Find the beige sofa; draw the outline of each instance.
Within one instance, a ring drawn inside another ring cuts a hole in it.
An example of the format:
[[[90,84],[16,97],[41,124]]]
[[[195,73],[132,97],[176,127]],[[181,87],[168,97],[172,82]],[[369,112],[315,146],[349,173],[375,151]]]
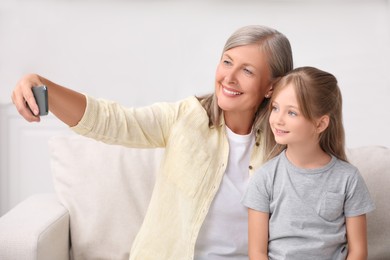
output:
[[[133,149],[104,144],[84,137],[71,135],[54,137],[50,140],[51,166],[56,194],[43,194],[35,195],[22,202],[0,218],[0,260],[23,260],[102,259],[128,259],[131,244],[144,216],[151,194],[159,162],[163,154],[163,149]],[[390,186],[390,149],[378,146],[348,149],[349,160],[358,167],[366,181],[377,207],[375,211],[368,216],[369,259],[390,259],[390,204],[387,199]]]

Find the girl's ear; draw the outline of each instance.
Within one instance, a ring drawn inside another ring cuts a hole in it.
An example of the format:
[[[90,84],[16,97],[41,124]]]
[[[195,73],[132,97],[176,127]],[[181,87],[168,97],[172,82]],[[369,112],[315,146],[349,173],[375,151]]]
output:
[[[329,125],[329,116],[327,115],[325,115],[321,117],[316,121],[317,133],[319,134],[323,132]]]

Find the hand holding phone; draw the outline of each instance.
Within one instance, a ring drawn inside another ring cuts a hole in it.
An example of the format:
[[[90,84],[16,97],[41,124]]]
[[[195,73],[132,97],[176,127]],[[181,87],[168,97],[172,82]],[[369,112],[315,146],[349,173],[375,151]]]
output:
[[[39,109],[39,116],[43,116],[48,114],[49,109],[48,108],[48,92],[47,87],[43,85],[43,86],[32,87],[32,90],[34,97]]]

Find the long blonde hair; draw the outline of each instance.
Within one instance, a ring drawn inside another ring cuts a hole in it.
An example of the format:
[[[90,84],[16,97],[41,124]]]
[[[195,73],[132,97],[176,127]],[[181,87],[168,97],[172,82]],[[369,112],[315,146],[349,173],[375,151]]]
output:
[[[234,32],[228,39],[223,49],[222,54],[228,50],[240,46],[255,44],[258,44],[262,49],[267,57],[271,73],[271,80],[275,79],[284,75],[293,68],[293,57],[290,43],[286,36],[274,29],[265,26],[255,25],[249,25],[241,28]],[[218,127],[220,122],[220,118],[222,114],[222,109],[218,106],[217,97],[215,93],[207,95],[198,98],[201,103],[207,112],[210,120],[208,125]],[[265,117],[266,107],[268,102],[268,98],[264,98],[263,102],[260,104],[255,116],[254,123],[254,128],[257,130],[261,128]]]
[[[319,144],[322,150],[329,154],[333,155],[339,159],[347,161],[345,150],[345,134],[342,117],[342,96],[338,84],[337,79],[331,74],[313,67],[300,67],[291,71],[274,85],[274,91],[271,98],[267,114],[267,120],[269,117],[273,101],[278,95],[278,93],[290,84],[294,87],[299,108],[303,116],[314,123],[316,119],[324,115],[329,115],[329,126],[319,135]],[[269,122],[265,128],[266,142],[265,148],[267,159],[273,158],[287,147],[276,143]]]

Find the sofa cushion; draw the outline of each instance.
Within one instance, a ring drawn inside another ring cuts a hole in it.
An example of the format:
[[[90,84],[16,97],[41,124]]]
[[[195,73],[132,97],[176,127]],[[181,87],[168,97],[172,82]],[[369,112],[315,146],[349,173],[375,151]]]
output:
[[[368,241],[369,255],[368,259],[373,260],[378,259],[390,259],[390,205],[387,192],[390,192],[390,149],[379,146],[366,146],[368,147],[363,147],[348,149],[347,154],[349,161],[353,164],[358,167],[369,189],[371,196],[375,203],[376,209],[372,212],[367,214],[368,236]]]
[[[67,136],[57,136],[50,139],[49,146],[51,157],[51,168],[54,179],[54,186],[61,202],[69,211],[70,219],[72,254],[72,259],[128,259],[132,242],[143,220],[150,198],[163,149],[137,149],[105,144],[88,138],[71,134]]]

